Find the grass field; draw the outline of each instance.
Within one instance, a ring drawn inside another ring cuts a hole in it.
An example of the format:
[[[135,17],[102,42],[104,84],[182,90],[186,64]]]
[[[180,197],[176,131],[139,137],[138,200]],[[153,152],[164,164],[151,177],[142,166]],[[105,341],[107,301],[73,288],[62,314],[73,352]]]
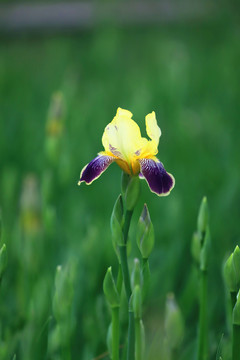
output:
[[[193,359],[196,340],[198,312],[197,293],[197,276],[191,256],[191,239],[196,226],[197,213],[202,197],[207,195],[210,212],[211,244],[209,263],[208,313],[209,317],[209,359],[214,359],[223,333],[221,347],[227,342],[229,330],[225,309],[226,297],[222,275],[222,266],[227,256],[240,241],[239,220],[240,212],[239,169],[240,59],[239,24],[225,20],[209,23],[143,28],[125,28],[104,27],[70,36],[2,38],[0,44],[0,201],[3,223],[3,235],[1,241],[6,243],[8,254],[8,265],[1,284],[0,295],[0,360],[12,359],[16,353],[16,360],[69,359],[92,360],[107,351],[106,336],[110,315],[103,295],[102,284],[107,267],[111,265],[116,274],[117,260],[112,248],[109,221],[114,203],[120,191],[121,170],[114,164],[91,186],[77,186],[80,171],[102,148],[101,139],[104,128],[111,121],[119,106],[131,111],[145,136],[144,116],[154,110],[162,133],[158,155],[167,170],[175,175],[176,186],[169,197],[159,198],[150,192],[143,181],[141,197],[132,222],[137,222],[144,202],[148,204],[156,235],[155,248],[150,258],[151,278],[150,294],[144,306],[144,318],[150,360],[160,360],[159,345],[163,330],[163,319],[167,292],[174,292],[185,320],[185,335],[179,355],[181,359]],[[46,134],[46,125],[52,95],[59,91],[63,98],[63,130],[58,140],[58,152],[51,157],[52,149]],[[60,282],[56,283],[59,299],[53,285],[57,265],[62,265]],[[139,256],[137,248],[133,244],[131,258]],[[134,239],[134,230],[130,228],[130,237]],[[223,359],[230,359],[227,354]]]

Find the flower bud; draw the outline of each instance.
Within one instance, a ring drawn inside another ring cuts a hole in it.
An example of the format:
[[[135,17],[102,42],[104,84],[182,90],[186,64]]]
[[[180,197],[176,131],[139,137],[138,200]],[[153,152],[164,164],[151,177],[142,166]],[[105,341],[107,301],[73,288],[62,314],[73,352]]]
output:
[[[134,261],[134,265],[131,278],[132,288],[133,288],[137,285],[141,286],[142,280],[141,272],[140,263],[139,259],[135,258]]]
[[[53,136],[57,136],[61,134],[63,127],[64,110],[64,102],[63,95],[61,92],[57,92],[52,95],[52,96],[50,105],[48,113],[48,117],[46,125],[46,131],[47,135]]]
[[[0,250],[0,281],[2,277],[4,272],[5,272],[5,270],[7,266],[7,251],[6,246],[7,245],[3,244]]]
[[[128,211],[132,211],[134,208],[138,200],[140,192],[140,181],[138,176],[132,176],[129,181],[126,189],[125,196],[125,202],[126,208]]]
[[[235,292],[237,291],[236,280],[236,276],[233,265],[233,252],[229,257],[225,263],[223,271],[224,271],[224,274],[225,282],[230,292]]]
[[[237,287],[239,290],[240,286],[240,250],[238,246],[239,245],[237,245],[234,250],[233,255],[233,264],[235,271],[236,277],[236,281]]]
[[[103,283],[103,290],[107,300],[112,308],[115,307],[119,307],[120,305],[120,300],[118,292],[113,278],[112,272],[112,268],[110,267],[109,267],[106,273]]]
[[[55,288],[58,289],[61,287],[62,277],[62,265],[58,265],[56,268],[55,281]]]
[[[33,235],[39,232],[41,228],[41,201],[39,185],[38,180],[34,174],[28,174],[24,179],[22,187],[21,195],[20,200],[20,212],[21,222],[22,228],[25,234],[29,235]]]
[[[201,240],[198,232],[194,232],[192,239],[191,250],[191,251],[193,258],[196,262],[198,265],[200,262],[201,244]]]
[[[50,164],[56,166],[59,162],[59,156],[61,151],[61,147],[60,140],[63,132],[64,108],[64,102],[62,93],[58,92],[53,94],[48,112],[48,116],[46,124],[46,130],[45,149],[46,157]]]
[[[141,289],[139,285],[136,285],[134,288],[132,296],[132,305],[135,319],[141,319],[142,315],[142,302]]]
[[[238,246],[237,245],[234,251],[229,257],[226,262],[224,266],[224,274],[225,282],[230,292],[238,292],[240,285],[240,250]]]
[[[198,215],[197,224],[197,228],[200,233],[200,234],[204,234],[206,232],[208,224],[208,220],[209,216],[208,209],[207,198],[205,197],[203,197],[200,207]]]
[[[116,251],[117,247],[117,245],[123,245],[124,243],[123,234],[122,230],[123,226],[124,213],[122,197],[120,194],[115,203],[111,217],[111,219],[110,223],[112,235],[113,243],[115,251]]]
[[[234,325],[236,325],[240,326],[240,294],[239,296],[240,292],[240,291],[238,291],[236,304],[235,305],[233,309],[233,314],[232,321]]]
[[[0,240],[1,242],[2,234],[2,213],[0,208]]]
[[[182,341],[184,334],[184,323],[183,319],[182,314],[177,304],[174,295],[172,293],[167,296],[166,305],[165,326],[165,328],[167,340],[171,348],[174,349],[178,348]]]
[[[62,286],[63,288],[62,281],[62,266],[60,265],[58,265],[56,269],[55,278],[55,295],[54,293],[52,308],[53,306],[53,313],[56,320],[57,318],[57,321],[60,321],[64,316],[61,310],[61,300]]]
[[[207,226],[206,231],[204,237],[203,244],[201,249],[200,258],[200,270],[202,271],[206,271],[208,267],[209,250],[210,246],[210,233],[209,226]]]
[[[136,234],[137,239],[137,243],[143,259],[148,259],[152,251],[154,244],[154,229],[151,221],[149,212],[146,204],[144,204],[143,210],[138,223],[137,228],[137,236]]]
[[[64,267],[60,265],[56,267],[55,282],[55,291],[53,299],[53,312],[54,316],[58,323],[64,323],[69,316],[69,312],[71,311],[73,297],[74,291],[74,282],[76,274],[76,265],[74,260],[72,259],[70,264]]]

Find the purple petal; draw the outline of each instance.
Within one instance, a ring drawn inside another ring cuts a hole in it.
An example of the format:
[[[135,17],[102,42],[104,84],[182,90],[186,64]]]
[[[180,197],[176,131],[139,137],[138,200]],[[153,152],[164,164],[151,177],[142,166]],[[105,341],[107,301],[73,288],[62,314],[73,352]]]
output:
[[[85,182],[89,185],[101,175],[115,159],[114,157],[103,155],[98,155],[97,157],[93,159],[90,163],[85,166],[81,172],[80,177],[78,184],[79,186],[83,181]]]
[[[174,186],[175,182],[174,178],[171,174],[167,173],[163,166],[163,165],[157,158],[156,160],[150,159],[139,159],[141,169],[141,173],[144,177],[148,183],[150,190],[160,196],[164,196],[168,195],[171,190]]]

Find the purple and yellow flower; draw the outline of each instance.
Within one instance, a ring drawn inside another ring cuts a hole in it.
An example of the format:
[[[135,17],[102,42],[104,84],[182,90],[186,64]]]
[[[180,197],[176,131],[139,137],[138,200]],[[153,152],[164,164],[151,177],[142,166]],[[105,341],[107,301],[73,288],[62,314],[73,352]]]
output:
[[[138,176],[145,179],[149,186],[150,190],[160,196],[164,196],[168,195],[174,186],[175,182],[174,177],[165,170],[163,165],[155,155],[158,153],[158,149],[159,139],[161,135],[161,131],[157,124],[155,112],[148,114],[145,119],[146,125],[146,131],[150,141],[142,136],[138,125],[132,118],[132,113],[127,110],[118,108],[116,115],[112,121],[105,128],[102,138],[102,143],[105,150],[99,153],[97,157],[84,167],[80,175],[79,185],[84,182],[89,185],[101,175],[108,167],[111,163],[116,162],[122,170],[131,176]]]

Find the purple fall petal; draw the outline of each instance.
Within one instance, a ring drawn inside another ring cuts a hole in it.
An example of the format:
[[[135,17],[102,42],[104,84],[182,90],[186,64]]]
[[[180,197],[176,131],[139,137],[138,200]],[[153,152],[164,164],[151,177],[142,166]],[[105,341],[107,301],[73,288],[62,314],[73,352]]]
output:
[[[159,160],[147,159],[140,159],[139,161],[141,169],[141,173],[144,177],[148,183],[150,190],[158,195],[168,195],[171,190],[174,186],[175,182],[174,178],[171,174],[167,173],[162,164]]]
[[[114,160],[115,158],[110,156],[100,155],[99,155],[95,158],[88,164],[84,167],[80,175],[80,179],[78,183],[80,186],[80,183],[84,181],[88,184],[90,184],[100,176],[108,167]]]

